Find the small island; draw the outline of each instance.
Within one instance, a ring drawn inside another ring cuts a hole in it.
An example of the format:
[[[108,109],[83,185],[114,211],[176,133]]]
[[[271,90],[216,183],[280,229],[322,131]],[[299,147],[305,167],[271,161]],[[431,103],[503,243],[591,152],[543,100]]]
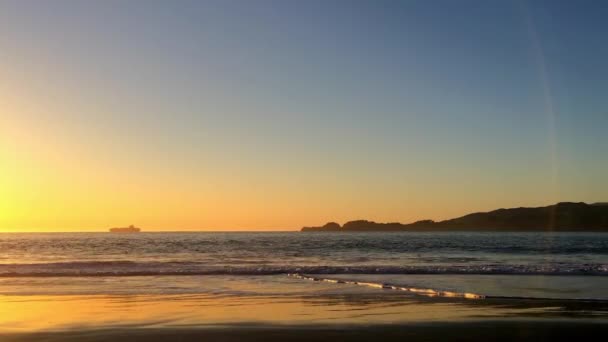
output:
[[[136,233],[141,232],[141,229],[132,225],[128,226],[130,227],[121,227],[111,228],[108,230],[112,233]]]
[[[514,232],[539,231],[608,232],[608,203],[599,203],[589,204],[582,202],[577,203],[571,202],[562,202],[550,206],[530,208],[520,207],[521,208],[499,209],[488,212],[473,213],[457,218],[436,222],[432,220],[423,220],[408,224],[396,223],[381,223],[365,220],[350,221],[341,226],[335,222],[331,222],[319,227],[302,227],[301,232],[335,232],[388,231],[510,231]]]

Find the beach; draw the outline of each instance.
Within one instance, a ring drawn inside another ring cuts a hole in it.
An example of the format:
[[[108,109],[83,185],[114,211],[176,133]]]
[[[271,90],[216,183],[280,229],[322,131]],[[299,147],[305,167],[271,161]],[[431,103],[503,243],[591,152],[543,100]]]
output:
[[[375,338],[383,340],[426,340],[430,339],[453,340],[559,340],[608,332],[608,302],[600,300],[538,299],[473,299],[427,295],[368,286],[370,276],[361,278],[362,284],[328,282],[322,280],[310,281],[284,275],[269,276],[176,276],[154,277],[49,277],[0,279],[0,290],[4,293],[0,298],[0,337],[2,341],[113,341],[214,340],[222,341],[339,340],[360,341]],[[146,291],[146,284],[163,284],[162,290]],[[80,294],[84,288],[94,288],[93,283],[98,284],[94,293]],[[354,280],[358,275],[341,275]]]
[[[136,234],[58,233],[54,234],[1,234],[0,246],[5,252],[0,266],[0,341],[111,341],[215,340],[219,341],[398,340],[558,340],[590,337],[608,330],[608,281],[606,263],[606,237],[601,234],[510,234],[461,233],[439,234],[416,233],[310,234],[288,233],[140,233]]]

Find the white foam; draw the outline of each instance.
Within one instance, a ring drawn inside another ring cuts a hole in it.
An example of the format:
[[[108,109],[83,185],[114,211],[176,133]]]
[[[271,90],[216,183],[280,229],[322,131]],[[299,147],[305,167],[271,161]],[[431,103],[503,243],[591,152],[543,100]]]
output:
[[[315,277],[297,273],[290,273],[288,276],[304,280],[319,281],[334,283],[338,283],[356,285],[382,289],[404,291],[413,293],[418,295],[422,295],[430,297],[446,297],[472,299],[483,299],[487,297],[480,294],[463,292],[465,293],[447,291],[443,291],[427,288],[420,288],[399,286],[383,283],[355,281],[320,277]]]

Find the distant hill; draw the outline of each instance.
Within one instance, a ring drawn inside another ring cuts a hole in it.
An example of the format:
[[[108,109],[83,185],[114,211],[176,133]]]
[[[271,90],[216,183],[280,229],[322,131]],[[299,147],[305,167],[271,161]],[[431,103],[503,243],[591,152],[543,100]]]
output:
[[[322,232],[326,231],[345,232],[368,231],[585,231],[608,232],[608,205],[604,203],[587,204],[582,203],[563,202],[544,207],[500,209],[488,212],[473,213],[457,218],[437,222],[430,220],[423,220],[408,224],[396,223],[377,223],[372,221],[362,220],[350,221],[341,226],[334,221],[320,227],[305,227],[300,230],[306,232]]]

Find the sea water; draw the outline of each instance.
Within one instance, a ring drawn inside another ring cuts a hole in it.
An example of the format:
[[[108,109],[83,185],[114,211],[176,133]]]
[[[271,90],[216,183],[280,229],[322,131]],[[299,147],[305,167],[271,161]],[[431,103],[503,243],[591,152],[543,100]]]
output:
[[[97,233],[0,233],[0,275],[135,275],[190,274],[242,274],[249,275],[303,272],[313,273],[418,274],[534,274],[565,275],[608,275],[608,234],[596,233],[368,233],[300,233],[294,232],[272,233],[227,233],[196,232],[192,233],[145,233],[123,234]]]
[[[164,233],[124,234],[94,233],[0,233],[0,293],[41,292],[40,282],[46,284],[43,292],[54,293],[65,291],[69,293],[123,292],[134,293],[221,291],[221,286],[214,290],[211,281],[202,286],[200,281],[192,282],[192,277],[223,276],[263,279],[267,282],[263,287],[272,288],[277,279],[291,275],[312,275],[319,280],[338,279],[462,293],[475,293],[485,296],[590,299],[608,299],[608,233],[482,233],[463,232],[421,233],[417,232],[387,233],[211,232],[192,232]],[[129,276],[153,281],[126,280]],[[162,279],[171,279],[171,289],[164,288],[168,283]]]

